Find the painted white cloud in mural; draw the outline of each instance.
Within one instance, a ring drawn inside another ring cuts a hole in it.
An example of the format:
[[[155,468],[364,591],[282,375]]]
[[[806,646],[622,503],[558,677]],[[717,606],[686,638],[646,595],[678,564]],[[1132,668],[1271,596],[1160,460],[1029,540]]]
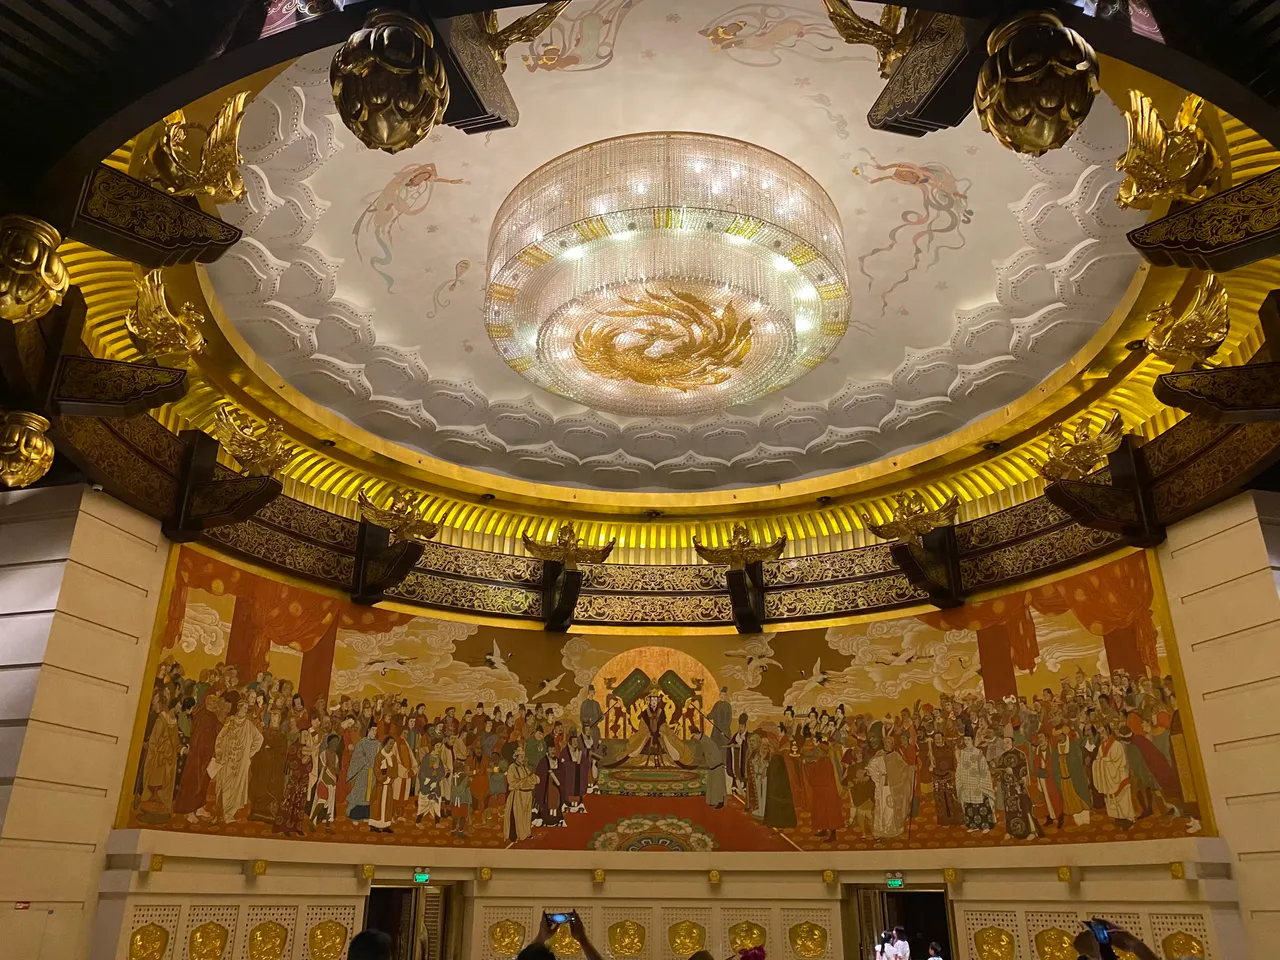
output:
[[[333,695],[358,694],[371,684],[385,690],[402,690],[407,697],[432,702],[497,704],[506,708],[526,701],[528,694],[518,678],[508,669],[473,665],[454,659],[457,643],[476,633],[479,628],[474,624],[420,618],[381,633],[360,633],[340,631],[337,638],[338,660],[355,659],[359,665],[335,670],[330,684]]]
[[[207,654],[213,656],[221,656],[224,652],[231,627],[230,623],[222,620],[218,611],[212,607],[195,601],[188,603],[185,610],[179,647],[186,653],[194,653],[198,646]]]
[[[571,717],[578,717],[581,705],[586,699],[586,688],[600,671],[616,654],[593,645],[590,635],[581,635],[570,638],[561,649],[561,662],[572,678],[572,683],[577,689],[565,712]],[[603,704],[604,691],[597,690],[597,699]],[[568,686],[563,679],[560,686],[564,689]]]
[[[777,706],[766,696],[754,690],[737,690],[729,693],[729,699],[735,717],[745,712],[753,723],[764,720],[779,719],[782,715],[782,710]]]
[[[829,628],[826,634],[828,646],[837,653],[850,658],[852,663],[839,670],[825,669],[826,683],[815,686],[808,677],[793,683],[784,694],[783,704],[799,709],[814,706],[831,709],[842,703],[853,705],[885,699],[897,699],[918,685],[928,685],[940,693],[955,695],[977,689],[980,682],[976,634],[966,630],[939,631],[913,617],[845,627]]]
[[[725,656],[737,661],[721,667],[721,674],[725,679],[739,681],[747,691],[757,687],[769,669],[782,670],[782,664],[775,659],[771,643],[777,634],[762,634],[749,637],[737,648],[726,652]],[[731,699],[735,706],[736,712],[737,703]]]

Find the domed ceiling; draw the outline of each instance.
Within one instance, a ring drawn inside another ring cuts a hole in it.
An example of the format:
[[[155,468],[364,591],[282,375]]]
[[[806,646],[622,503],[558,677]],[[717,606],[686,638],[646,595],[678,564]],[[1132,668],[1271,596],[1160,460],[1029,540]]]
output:
[[[260,356],[302,393],[373,433],[447,461],[510,477],[573,486],[635,491],[709,489],[782,482],[865,464],[946,435],[1026,394],[1078,351],[1110,316],[1140,265],[1124,237],[1143,217],[1115,207],[1116,161],[1126,144],[1124,117],[1104,95],[1069,146],[1033,161],[1002,150],[971,117],[960,127],[916,139],[869,130],[864,117],[883,84],[871,49],[839,41],[818,0],[793,4],[690,4],[682,0],[576,0],[543,38],[509,52],[506,76],[522,114],[517,128],[472,136],[444,127],[413,149],[392,156],[363,148],[337,119],[327,81],[331,50],[304,57],[273,80],[249,106],[240,135],[248,196],[220,213],[246,233],[244,241],[208,269],[212,285],[230,319]],[[813,178],[833,201],[841,222],[850,307],[847,329],[825,359],[790,384],[745,403],[682,416],[638,417],[588,407],[530,383],[491,344],[485,321],[486,258],[494,217],[512,189],[542,164],[593,141],[652,131],[687,131],[735,138],[780,154]]]

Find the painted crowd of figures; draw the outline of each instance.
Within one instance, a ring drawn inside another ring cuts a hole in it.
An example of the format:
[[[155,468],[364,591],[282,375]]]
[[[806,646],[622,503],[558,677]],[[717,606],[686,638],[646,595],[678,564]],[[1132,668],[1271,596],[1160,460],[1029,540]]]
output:
[[[1008,838],[1031,839],[1105,817],[1125,831],[1146,817],[1182,818],[1191,832],[1201,829],[1190,752],[1171,678],[1131,677],[1119,670],[1109,675],[1062,677],[1060,689],[996,701],[943,695],[937,704],[921,703],[881,718],[847,713],[844,707],[798,715],[788,707],[781,723],[751,726],[744,715],[730,745],[727,763],[732,789],[757,819],[782,831],[798,825],[800,811],[808,811],[809,829],[818,840],[835,840],[842,830],[872,840],[899,838],[931,807],[930,818],[941,827],[963,827],[971,834],[989,834],[1000,825]]]
[[[134,786],[134,811],[139,822],[160,825],[182,820],[219,825],[248,821],[269,824],[272,831],[286,836],[331,829],[339,820],[364,825],[372,832],[393,832],[393,825],[450,822],[452,834],[463,837],[479,821],[501,818],[504,834],[512,842],[530,837],[534,826],[563,826],[565,813],[584,809],[584,799],[594,788],[600,750],[598,726],[582,731],[564,722],[556,705],[521,706],[505,712],[485,704],[428,718],[425,706],[388,694],[366,699],[320,697],[309,706],[288,681],[265,673],[241,685],[234,665],[220,664],[190,679],[180,664],[170,659],[159,665]]]
[[[346,822],[379,834],[438,822],[464,838],[477,823],[499,824],[511,843],[529,838],[535,828],[564,826],[567,813],[582,812],[602,773],[615,766],[666,766],[700,770],[699,788],[715,808],[735,799],[759,822],[785,832],[803,823],[819,842],[855,835],[875,841],[901,837],[923,818],[983,835],[1000,827],[1008,838],[1028,839],[1104,817],[1126,830],[1145,817],[1184,818],[1190,831],[1200,829],[1190,754],[1171,680],[1124,674],[1062,677],[1060,689],[999,701],[947,696],[878,718],[844,709],[784,712],[780,720],[733,719],[728,700],[717,701],[705,715],[652,692],[634,716],[611,696],[602,708],[590,687],[576,718],[554,705],[447,707],[440,716],[395,694],[363,699],[321,697],[308,706],[290,682],[264,674],[241,684],[235,666],[219,665],[191,678],[171,659],[157,671],[134,787],[134,815],[139,823],[155,825],[261,823],[280,835],[300,835]]]

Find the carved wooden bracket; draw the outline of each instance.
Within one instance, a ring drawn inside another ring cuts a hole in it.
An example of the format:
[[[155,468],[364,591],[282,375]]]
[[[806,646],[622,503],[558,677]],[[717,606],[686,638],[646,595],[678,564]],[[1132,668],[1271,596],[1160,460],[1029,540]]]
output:
[[[960,559],[954,525],[946,525],[923,534],[920,546],[912,543],[895,543],[889,548],[894,561],[911,583],[926,590],[933,604],[944,609],[963,605],[966,594],[961,580]]]
[[[179,434],[183,447],[174,501],[171,511],[162,521],[162,533],[171,541],[180,543],[196,541],[205,530],[244,521],[282,494],[282,484],[273,477],[235,477],[227,479],[214,479],[219,445],[215,439],[198,430],[187,430]]]
[[[241,238],[241,230],[201,210],[198,205],[172,196],[105,164],[100,164],[86,176],[70,223],[65,231],[70,237],[127,260],[135,261],[148,269],[193,262],[209,263],[216,260]]]
[[[552,560],[543,560],[542,603],[544,626],[547,632],[560,633],[567,632],[572,623],[584,576],[579,569],[566,569],[563,563]]]
[[[741,634],[757,634],[763,632],[765,617],[765,581],[762,561],[756,561],[746,564],[744,569],[729,569],[726,573],[726,578],[735,628]]]
[[[1158,266],[1181,266],[1224,272],[1280,254],[1280,220],[1273,213],[1280,204],[1280,167],[1134,229],[1128,235],[1129,241],[1146,260]]]
[[[987,57],[984,40],[991,22],[984,20],[966,20],[954,15],[938,13],[923,26],[918,38],[894,70],[868,114],[867,121],[872,128],[917,137],[935,130],[959,126],[973,109],[973,92],[981,66]]]
[[[1150,475],[1143,451],[1133,436],[1127,435],[1108,459],[1109,482],[1059,480],[1046,487],[1046,495],[1051,502],[1066,512],[1080,525],[1119,534],[1133,545],[1147,547],[1156,546],[1165,539],[1165,529],[1159,519],[1153,496]]]
[[[357,532],[352,582],[350,592],[352,602],[362,605],[373,605],[383,600],[386,592],[404,581],[422,556],[424,544],[405,540],[391,543],[391,531],[362,519]]]

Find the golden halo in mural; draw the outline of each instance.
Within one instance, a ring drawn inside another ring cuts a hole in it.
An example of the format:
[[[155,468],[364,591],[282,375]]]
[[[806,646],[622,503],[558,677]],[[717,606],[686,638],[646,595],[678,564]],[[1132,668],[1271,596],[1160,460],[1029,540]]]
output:
[[[787,159],[754,145],[722,137],[688,133],[646,133],[597,142],[564,154],[530,174],[507,196],[495,219],[489,246],[489,281],[484,309],[488,335],[507,365],[536,385],[602,411],[634,415],[698,415],[756,399],[789,384],[824,362],[846,331],[850,304],[840,220],[834,205],[818,183]]]

